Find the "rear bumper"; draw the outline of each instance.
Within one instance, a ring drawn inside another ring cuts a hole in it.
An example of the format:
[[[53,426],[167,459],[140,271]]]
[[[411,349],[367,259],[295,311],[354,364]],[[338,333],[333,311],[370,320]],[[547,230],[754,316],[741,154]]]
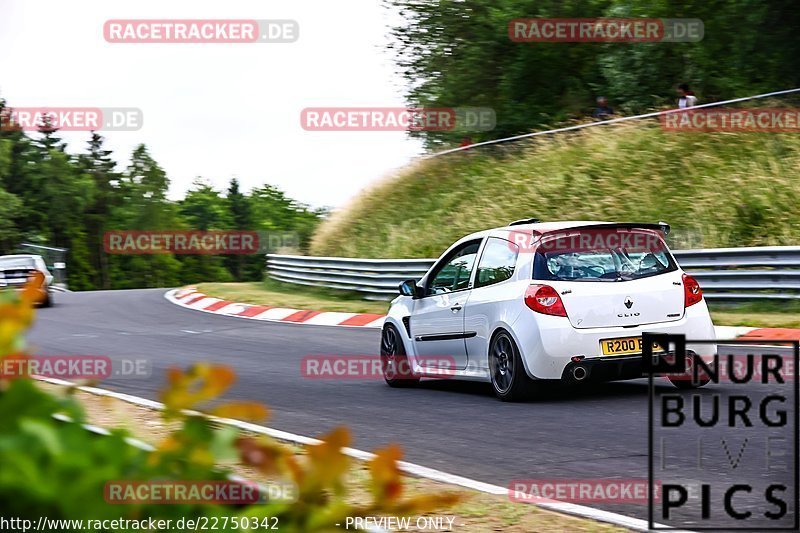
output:
[[[576,329],[571,326],[567,318],[528,313],[523,313],[513,327],[527,372],[533,379],[561,379],[572,363],[571,357],[582,356],[582,365],[597,365],[599,374],[608,373],[614,379],[630,379],[641,376],[640,361],[638,371],[633,360],[642,358],[640,354],[620,356],[603,356],[599,342],[605,339],[641,336],[643,332],[685,335],[687,340],[716,341],[715,332],[705,302],[703,301],[688,308],[680,320],[634,327],[623,327]],[[688,344],[687,348],[705,359],[713,356],[716,351],[716,344]],[[615,375],[632,377],[614,377]]]
[[[597,382],[634,379],[643,378],[648,376],[643,370],[641,354],[636,355],[601,357],[568,363],[563,372],[561,380],[568,383],[574,383]],[[691,351],[686,352],[690,355],[695,353]],[[674,352],[669,352],[669,355],[674,355]],[[577,373],[576,369],[583,369]]]
[[[601,357],[568,363],[561,376],[562,381],[573,383],[592,381],[607,381],[633,379],[644,377],[642,370],[642,358],[640,354],[631,356]],[[585,377],[581,379],[575,376],[577,369],[585,369]]]

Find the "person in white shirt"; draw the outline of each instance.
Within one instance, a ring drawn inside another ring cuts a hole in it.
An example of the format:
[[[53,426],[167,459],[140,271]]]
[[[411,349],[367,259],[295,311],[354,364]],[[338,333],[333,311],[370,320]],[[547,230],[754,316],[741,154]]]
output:
[[[681,109],[695,106],[697,102],[697,98],[694,93],[694,92],[690,90],[689,85],[685,83],[681,83],[678,87],[679,100],[678,101],[679,107]]]

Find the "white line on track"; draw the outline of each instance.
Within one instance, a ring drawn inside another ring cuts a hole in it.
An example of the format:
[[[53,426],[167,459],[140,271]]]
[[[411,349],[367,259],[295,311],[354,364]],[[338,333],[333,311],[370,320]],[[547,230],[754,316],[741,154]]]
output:
[[[535,503],[534,505],[553,511],[612,524],[636,531],[649,532],[647,521],[589,507],[565,502],[554,501],[550,503]],[[508,488],[479,481],[404,461],[398,462],[400,470],[410,475],[444,483],[459,486],[480,492],[496,495],[508,495]],[[295,444],[314,445],[322,442],[317,439],[237,420],[217,417],[194,411],[183,411],[189,415],[201,415],[216,423],[233,427],[253,433],[266,435],[278,440]],[[162,403],[135,396],[94,387],[80,386],[65,380],[36,376],[37,380],[56,385],[74,387],[78,390],[91,394],[113,398],[139,406],[155,410],[164,410]],[[369,460],[374,457],[372,453],[348,447],[342,450],[346,455],[359,460]],[[670,529],[671,533],[692,533],[684,530]],[[654,524],[657,528],[666,528],[666,525]]]

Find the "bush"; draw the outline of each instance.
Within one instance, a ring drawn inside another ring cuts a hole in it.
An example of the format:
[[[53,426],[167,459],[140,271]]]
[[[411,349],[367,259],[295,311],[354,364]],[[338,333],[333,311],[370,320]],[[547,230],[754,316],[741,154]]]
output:
[[[402,452],[394,446],[378,451],[370,464],[372,502],[361,505],[347,503],[345,477],[351,461],[341,450],[350,443],[350,432],[340,427],[323,438],[321,444],[309,447],[302,462],[290,448],[269,438],[244,436],[229,426],[221,429],[200,413],[185,410],[204,407],[224,393],[236,379],[231,369],[202,363],[185,371],[169,370],[167,386],[160,397],[165,405],[164,418],[179,421],[181,425],[150,452],[129,445],[127,431],[115,429],[107,436],[99,436],[84,429],[85,414],[75,396],[57,397],[40,389],[30,377],[0,381],[0,517],[30,519],[35,525],[41,516],[51,519],[162,519],[236,517],[238,523],[226,522],[222,530],[248,529],[243,519],[263,521],[264,517],[275,517],[280,531],[333,531],[347,516],[406,515],[427,512],[455,503],[457,496],[442,494],[405,498],[397,462]],[[264,473],[271,480],[296,485],[298,501],[242,505],[206,504],[109,504],[103,496],[107,481],[226,480],[230,471],[216,466],[236,459]],[[19,296],[7,293],[0,294],[0,357],[24,358],[21,335],[33,320],[32,302],[36,296],[26,290]],[[212,415],[262,420],[269,412],[256,403],[226,403],[209,410]],[[53,529],[68,531],[80,528],[64,525]],[[55,419],[56,413],[68,417],[71,423]]]
[[[648,222],[667,221],[672,225],[671,244],[674,249],[776,245],[794,245],[800,238],[800,189],[797,185],[797,169],[800,164],[800,136],[786,133],[691,133],[663,131],[655,122],[641,121],[554,135],[505,145],[504,155],[481,148],[414,163],[392,178],[368,189],[321,225],[315,235],[310,250],[313,255],[353,257],[436,257],[457,239],[469,233],[503,225],[520,218],[535,217],[544,221],[591,220]]]

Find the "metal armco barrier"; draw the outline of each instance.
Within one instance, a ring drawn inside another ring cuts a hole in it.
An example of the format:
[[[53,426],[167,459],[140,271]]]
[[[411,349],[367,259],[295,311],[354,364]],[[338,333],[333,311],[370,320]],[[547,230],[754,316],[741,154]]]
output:
[[[365,259],[267,254],[267,274],[272,278],[284,282],[325,287],[362,292],[375,297],[391,298],[398,293],[398,284],[407,279],[420,279],[433,264],[435,259]]]
[[[777,246],[771,247],[730,248],[695,250],[681,250],[673,252],[681,267],[698,280],[705,295],[710,299],[750,300],[767,299],[800,299],[800,246]]]
[[[672,251],[681,267],[698,279],[706,297],[710,299],[750,300],[767,299],[800,299],[800,246],[779,246],[775,247],[730,248]],[[268,275],[273,279],[289,283],[318,286],[364,293],[367,298],[391,299],[398,294],[398,284],[407,279],[420,279],[434,263],[436,259],[366,259],[268,254],[267,259]]]

